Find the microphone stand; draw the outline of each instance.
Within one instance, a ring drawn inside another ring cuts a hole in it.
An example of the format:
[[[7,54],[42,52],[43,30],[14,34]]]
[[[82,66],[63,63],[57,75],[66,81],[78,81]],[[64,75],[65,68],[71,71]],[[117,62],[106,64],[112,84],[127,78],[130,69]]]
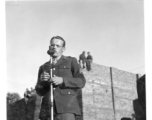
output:
[[[53,83],[51,82],[50,85],[50,91],[51,105],[51,112],[50,110],[51,114],[51,120],[53,120],[54,115],[53,110],[54,110],[53,107],[54,107],[53,100]],[[50,82],[52,77],[52,66],[50,69]],[[52,64],[52,57],[50,55],[50,67]]]

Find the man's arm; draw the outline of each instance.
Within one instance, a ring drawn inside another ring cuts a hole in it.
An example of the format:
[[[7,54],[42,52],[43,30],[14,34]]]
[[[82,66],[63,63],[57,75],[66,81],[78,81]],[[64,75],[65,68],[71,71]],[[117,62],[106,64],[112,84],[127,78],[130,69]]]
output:
[[[93,58],[91,54],[91,62],[93,62]]]
[[[51,84],[47,81],[41,81],[41,78],[40,78],[43,71],[42,69],[42,65],[39,69],[38,76],[37,83],[35,87],[35,89],[38,95],[39,94],[41,96],[43,96],[48,90],[49,92],[50,87],[49,89],[50,85]]]
[[[82,72],[80,72],[80,67],[76,59],[77,58],[71,58],[72,60],[71,65],[71,69],[73,76],[74,77],[63,77],[63,83],[64,87],[71,88],[83,88],[85,86],[86,80]]]

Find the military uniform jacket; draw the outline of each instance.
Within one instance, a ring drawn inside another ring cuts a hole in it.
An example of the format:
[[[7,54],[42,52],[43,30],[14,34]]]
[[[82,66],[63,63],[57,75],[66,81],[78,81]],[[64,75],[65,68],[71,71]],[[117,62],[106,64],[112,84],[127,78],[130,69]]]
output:
[[[85,86],[85,83],[86,81],[84,76],[83,73],[80,73],[80,68],[76,58],[72,57],[68,57],[62,56],[61,57],[57,62],[55,65],[50,65],[50,62],[46,62],[44,65],[40,66],[38,75],[38,79],[36,87],[36,91],[39,95],[43,96],[42,102],[41,106],[40,117],[46,116],[50,116],[50,83],[45,81],[41,82],[40,81],[40,77],[41,73],[45,71],[49,73],[50,73],[50,69],[52,68],[52,76],[58,76],[63,78],[63,84],[62,84],[58,86],[54,86],[54,102],[57,114],[58,113],[73,113],[77,115],[81,115],[79,104],[77,98],[77,91]]]

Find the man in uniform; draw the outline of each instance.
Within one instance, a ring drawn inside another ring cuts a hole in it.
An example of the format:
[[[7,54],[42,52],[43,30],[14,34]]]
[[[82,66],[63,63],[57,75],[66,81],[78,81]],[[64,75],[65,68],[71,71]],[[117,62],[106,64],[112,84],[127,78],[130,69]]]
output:
[[[79,62],[82,69],[86,68],[86,60],[85,51],[83,51],[82,54],[79,55]]]
[[[49,61],[39,67],[38,80],[35,88],[37,93],[42,96],[43,96],[41,108],[39,118],[42,120],[50,120],[50,82],[54,83],[53,84],[54,107],[54,120],[75,120],[75,116],[77,115],[81,115],[81,113],[79,105],[77,98],[77,91],[85,86],[85,82],[86,82],[84,75],[80,71],[80,67],[75,57],[67,57],[62,55],[65,50],[65,41],[62,37],[58,36],[56,36],[51,38],[50,42],[49,51],[53,50],[54,51],[51,56],[52,56],[53,62],[51,66]],[[53,76],[50,80],[50,68],[52,68],[52,76]]]
[[[93,62],[93,58],[91,54],[89,53],[91,52],[87,52],[88,56],[87,55],[86,66],[88,71],[92,70],[91,69],[91,63]]]

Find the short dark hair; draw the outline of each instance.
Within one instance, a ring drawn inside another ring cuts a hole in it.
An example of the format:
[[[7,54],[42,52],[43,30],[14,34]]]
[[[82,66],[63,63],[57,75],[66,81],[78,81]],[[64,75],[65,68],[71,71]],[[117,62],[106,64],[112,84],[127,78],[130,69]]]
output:
[[[63,46],[64,48],[66,44],[65,40],[61,37],[59,36],[55,36],[51,38],[50,42],[52,42],[53,39],[59,39],[63,41]]]

